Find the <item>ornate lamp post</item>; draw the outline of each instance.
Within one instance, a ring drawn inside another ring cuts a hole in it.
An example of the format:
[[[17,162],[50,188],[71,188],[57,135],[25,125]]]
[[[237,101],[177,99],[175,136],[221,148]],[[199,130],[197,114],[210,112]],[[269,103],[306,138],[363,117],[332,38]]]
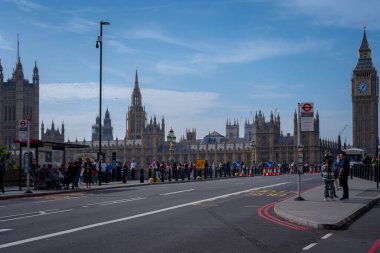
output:
[[[172,128],[171,128],[167,136],[167,140],[169,143],[169,147],[170,157],[169,159],[171,164],[173,162],[173,158],[174,144],[176,141],[176,135],[175,137],[174,132]]]
[[[110,25],[110,23],[105,21],[100,21],[100,36],[98,36],[98,38],[96,42],[96,48],[99,48],[100,46],[100,66],[99,77],[100,77],[99,81],[100,85],[99,96],[99,150],[98,154],[99,170],[99,185],[101,185],[101,153],[102,155],[101,146],[101,134],[102,130],[101,126],[102,110],[102,29],[103,25]]]
[[[256,165],[255,166],[256,162],[256,145],[254,140],[252,140],[251,147],[252,152],[251,157],[251,166],[252,174],[254,174],[254,170]]]

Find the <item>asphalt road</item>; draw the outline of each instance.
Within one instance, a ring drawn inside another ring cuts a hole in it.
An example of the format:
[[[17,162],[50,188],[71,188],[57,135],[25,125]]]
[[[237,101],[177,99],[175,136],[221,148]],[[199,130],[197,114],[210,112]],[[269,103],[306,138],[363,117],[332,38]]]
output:
[[[329,252],[334,247],[341,246],[333,252],[347,252],[351,244],[358,241],[347,240],[351,236],[360,235],[361,244],[356,247],[354,252],[367,252],[379,236],[379,229],[375,226],[356,225],[362,222],[369,222],[379,214],[379,208],[372,210],[345,230],[337,231],[315,230],[291,224],[276,217],[273,211],[273,203],[296,194],[297,184],[297,176],[284,175],[275,177],[235,178],[231,179],[173,184],[150,185],[85,193],[77,193],[30,198],[6,200],[0,202],[0,252],[7,252],[142,252],[299,252],[308,250],[314,252]],[[302,189],[307,190],[321,184],[320,175],[303,175],[302,180]],[[362,229],[373,229],[367,232],[377,235],[370,237],[363,234]],[[317,244],[307,249],[313,242]],[[373,215],[368,220],[366,215]]]

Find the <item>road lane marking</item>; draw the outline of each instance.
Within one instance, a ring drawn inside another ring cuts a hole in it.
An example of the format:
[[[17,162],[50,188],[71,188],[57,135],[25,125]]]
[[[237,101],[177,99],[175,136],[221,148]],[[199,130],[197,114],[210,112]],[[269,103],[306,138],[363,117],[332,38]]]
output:
[[[62,210],[50,212],[43,211],[35,212],[35,214],[24,216],[12,218],[0,220],[0,222],[4,222],[8,221],[17,220],[28,218],[41,216],[45,215],[49,215],[53,214],[66,212],[74,210],[72,209],[65,209],[67,210]]]
[[[125,199],[117,200],[102,202],[88,204],[84,206],[81,207],[97,206],[95,205],[102,206],[116,204],[129,202],[133,201],[147,199],[144,197],[135,197],[137,198]]]
[[[181,193],[185,192],[194,191],[194,189],[188,189],[190,190],[185,190],[173,192],[166,193],[160,194],[160,195],[164,196],[169,195]]]
[[[305,251],[308,250],[317,245],[317,243],[312,243],[302,249],[303,250]]]
[[[269,209],[274,207],[274,206],[276,202],[273,202],[258,209],[258,215],[263,218],[267,220],[283,226],[297,230],[307,230],[307,228],[284,221],[277,218],[273,216],[269,213]]]
[[[3,232],[9,231],[13,229],[0,229],[0,233]]]
[[[367,253],[376,253],[378,248],[379,250],[380,248],[380,239],[378,240],[377,240]]]
[[[0,219],[12,217],[27,215],[32,214],[38,213],[43,211],[35,211],[37,212],[32,212],[17,214],[10,215],[4,216],[0,216]],[[51,209],[49,210],[45,210],[44,212],[56,211],[60,209]]]
[[[102,222],[97,223],[89,225],[83,226],[57,232],[30,238],[12,242],[3,244],[0,244],[0,249],[5,248],[11,247],[28,243],[32,242],[46,239],[63,235],[85,230],[107,225],[126,221],[156,214],[173,210],[194,205],[205,202],[212,201],[223,198],[227,198],[227,197],[239,195],[245,193],[255,190],[268,188],[283,185],[291,182],[284,182],[281,183],[260,187],[250,189],[228,194],[215,197],[187,203],[147,212],[121,218]]]
[[[333,235],[332,233],[329,233],[327,234],[320,239],[326,239]]]

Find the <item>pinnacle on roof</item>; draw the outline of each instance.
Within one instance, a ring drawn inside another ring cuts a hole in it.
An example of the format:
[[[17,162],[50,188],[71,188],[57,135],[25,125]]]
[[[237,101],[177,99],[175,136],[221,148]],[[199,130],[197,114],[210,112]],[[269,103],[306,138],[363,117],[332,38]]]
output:
[[[138,86],[138,75],[137,70],[136,68],[135,79],[135,88],[138,88],[139,84]]]
[[[366,34],[366,26],[364,26],[364,30],[362,42],[359,50],[360,51],[370,50],[369,45]]]

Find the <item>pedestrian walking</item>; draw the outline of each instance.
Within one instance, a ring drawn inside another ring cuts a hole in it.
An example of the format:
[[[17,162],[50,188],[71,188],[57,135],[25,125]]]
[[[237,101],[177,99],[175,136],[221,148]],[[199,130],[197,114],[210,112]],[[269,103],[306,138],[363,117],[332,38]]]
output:
[[[140,183],[144,183],[145,178],[144,177],[144,170],[145,169],[141,168],[140,173]]]
[[[91,173],[92,169],[92,165],[89,158],[86,158],[86,163],[85,161],[83,168],[84,166],[84,170],[83,174],[85,183],[86,184],[86,188],[91,188],[92,175]]]
[[[332,156],[327,156],[329,157],[325,157],[325,163],[322,168],[322,177],[325,185],[324,196],[324,200],[327,200],[327,198],[334,199],[335,191],[334,184],[334,180],[333,161]]]
[[[130,167],[132,175],[131,174],[131,179],[134,180],[135,180],[136,168],[137,163],[136,163],[135,159],[134,161],[133,159]]]
[[[341,154],[337,154],[339,155],[336,155],[336,158],[333,164],[334,172],[334,180],[337,192],[338,191],[340,190],[340,186],[338,176],[340,172],[341,162],[342,162],[341,158]],[[338,196],[333,196],[336,197]]]
[[[123,183],[127,183],[128,173],[129,168],[128,166],[128,162],[126,161],[123,167],[122,180]]]
[[[349,192],[348,183],[349,171],[350,167],[349,162],[346,157],[346,152],[343,151],[341,154],[342,163],[338,177],[339,179],[340,185],[343,189],[343,194],[342,198],[339,199],[341,200],[345,200],[349,198]]]

